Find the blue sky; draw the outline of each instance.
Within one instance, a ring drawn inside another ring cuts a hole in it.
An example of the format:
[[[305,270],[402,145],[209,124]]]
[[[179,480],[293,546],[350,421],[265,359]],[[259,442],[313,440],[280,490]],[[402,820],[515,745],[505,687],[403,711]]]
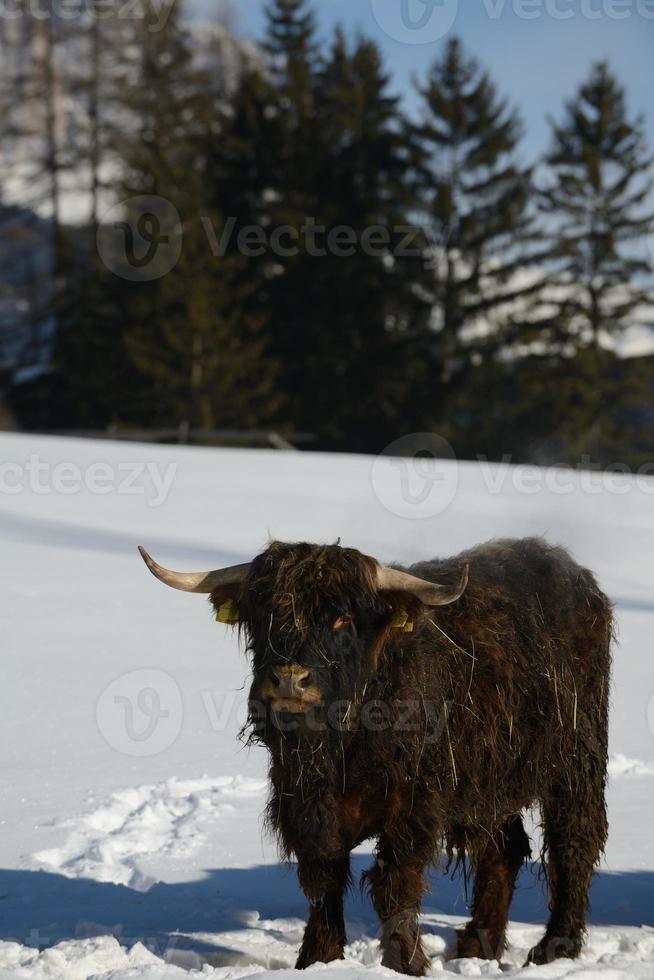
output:
[[[315,0],[313,6],[318,16],[321,38],[327,43],[332,28],[339,23],[352,35],[358,29],[377,40],[383,50],[395,92],[403,97],[411,109],[417,105],[411,82],[412,75],[423,76],[451,33],[460,35],[468,49],[490,70],[500,88],[522,111],[526,132],[522,147],[524,157],[531,159],[547,149],[548,137],[547,114],[561,115],[563,100],[572,95],[594,59],[607,58],[627,89],[629,110],[645,114],[649,146],[654,147],[654,0]],[[237,34],[255,39],[263,33],[265,0],[232,0]],[[206,11],[215,7],[216,0],[193,0]]]

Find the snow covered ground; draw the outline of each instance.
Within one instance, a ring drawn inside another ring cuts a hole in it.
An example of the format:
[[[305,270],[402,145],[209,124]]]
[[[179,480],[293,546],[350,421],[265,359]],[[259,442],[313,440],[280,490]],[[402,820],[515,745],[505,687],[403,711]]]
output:
[[[279,864],[272,844],[262,838],[260,816],[265,796],[266,756],[237,742],[247,688],[248,666],[230,631],[214,622],[203,599],[166,590],[150,577],[135,551],[139,542],[171,567],[195,568],[247,560],[273,535],[282,539],[341,540],[385,560],[414,560],[455,551],[492,536],[538,534],[567,546],[595,571],[617,605],[621,645],[615,651],[610,802],[611,833],[605,862],[593,887],[590,935],[581,961],[521,968],[546,916],[545,899],[534,873],[524,871],[512,910],[511,947],[501,964],[451,959],[455,928],[467,915],[462,887],[434,871],[423,924],[434,974],[611,980],[654,977],[654,559],[654,478],[436,462],[114,444],[0,434],[0,608],[2,669],[0,767],[0,978],[147,978],[291,976],[306,909],[292,869]],[[377,978],[394,975],[379,966],[377,924],[368,903],[355,893],[347,903],[349,945],[345,962],[308,970],[307,977]],[[371,861],[365,845],[353,859],[356,873]]]

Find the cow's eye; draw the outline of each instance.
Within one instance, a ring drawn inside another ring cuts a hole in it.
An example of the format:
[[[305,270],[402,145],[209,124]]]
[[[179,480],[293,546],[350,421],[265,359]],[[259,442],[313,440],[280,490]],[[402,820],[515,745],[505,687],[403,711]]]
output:
[[[337,618],[333,625],[333,630],[339,630],[351,627],[353,624],[353,618],[351,614],[347,614]]]

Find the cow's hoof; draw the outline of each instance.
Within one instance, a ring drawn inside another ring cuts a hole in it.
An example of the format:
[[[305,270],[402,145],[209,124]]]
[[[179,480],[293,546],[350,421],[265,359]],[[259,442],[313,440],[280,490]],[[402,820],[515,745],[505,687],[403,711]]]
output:
[[[547,958],[547,953],[546,948],[541,944],[539,944],[530,950],[524,966],[533,965],[543,965],[552,961]]]
[[[544,965],[552,962],[556,959],[563,958],[574,959],[578,957],[581,949],[581,941],[577,939],[562,937],[549,938],[545,937],[542,941],[530,950],[525,966],[530,964],[537,965]]]
[[[425,954],[420,943],[416,945],[410,950],[403,948],[398,944],[393,943],[383,951],[382,966],[404,975],[419,977],[424,976],[429,969],[431,964],[429,959]]]
[[[491,936],[489,930],[478,928],[469,923],[467,927],[457,931],[458,938],[457,943],[456,958],[475,958],[500,961],[502,954],[506,948],[504,936]]]
[[[409,964],[399,957],[389,956],[385,955],[382,960],[382,966],[392,970],[400,974],[416,977],[424,977],[431,965],[429,959],[424,956],[414,956]]]
[[[309,950],[301,949],[294,969],[303,970],[317,963],[327,963],[344,959],[344,953],[342,949],[334,948],[322,950]]]
[[[406,912],[397,914],[383,923],[381,936],[382,960],[382,966],[405,975],[421,977],[429,970],[431,964],[423,949],[420,937],[417,914],[413,909]]]

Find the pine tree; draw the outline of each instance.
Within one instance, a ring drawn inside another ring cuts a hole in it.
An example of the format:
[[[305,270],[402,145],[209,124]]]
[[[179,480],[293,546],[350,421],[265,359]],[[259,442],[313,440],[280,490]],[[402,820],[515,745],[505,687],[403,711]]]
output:
[[[126,201],[126,223],[134,227],[144,216],[139,212],[153,195],[175,208],[183,228],[182,251],[175,267],[158,278],[133,281],[126,227],[112,235],[110,225],[102,226],[102,254],[85,255],[70,284],[70,310],[57,334],[56,365],[65,382],[65,403],[84,425],[128,424],[173,426],[187,421],[192,427],[255,427],[267,421],[268,376],[257,319],[240,315],[246,285],[237,281],[233,261],[213,255],[206,225],[218,226],[217,205],[211,194],[210,148],[223,137],[228,93],[207,71],[222,69],[213,58],[198,59],[179,4],[172,2],[165,11],[142,0],[142,18],[129,18],[124,22],[125,41],[112,66],[111,87],[102,83],[102,65],[90,65],[96,82],[80,89],[90,109],[89,140],[81,157],[82,168],[90,172],[95,201],[101,188],[99,160],[108,157],[117,176],[112,191],[113,200]],[[93,237],[94,208],[88,225]],[[102,263],[111,252],[110,270]],[[97,109],[101,126],[92,120]]]
[[[282,246],[268,247],[262,259],[251,266],[257,273],[260,298],[267,311],[268,329],[271,346],[282,372],[279,382],[286,407],[287,422],[298,431],[310,431],[313,419],[307,408],[306,383],[320,343],[311,317],[314,295],[310,271],[307,267],[304,234],[305,223],[318,213],[318,176],[324,169],[320,161],[323,152],[316,109],[316,93],[318,66],[314,19],[305,0],[274,0],[267,6],[267,29],[263,47],[267,57],[267,77],[248,78],[247,107],[251,132],[257,144],[247,152],[256,170],[255,224],[262,224],[269,236],[285,230]]]
[[[289,100],[288,109],[297,113],[310,112],[312,108],[311,101],[307,96],[310,92],[314,66],[317,59],[318,46],[315,38],[316,30],[315,18],[306,0],[272,0],[266,7],[267,31],[263,49],[270,55],[272,69],[280,88]],[[297,98],[298,94],[303,95],[301,99]]]
[[[546,159],[550,177],[542,192],[543,209],[550,221],[553,257],[556,263],[558,293],[554,296],[560,328],[567,342],[577,348],[598,347],[602,339],[614,338],[627,324],[637,321],[637,308],[652,299],[643,285],[653,269],[643,247],[639,253],[634,246],[643,238],[654,215],[644,210],[652,185],[651,158],[646,151],[643,118],[629,119],[624,90],[605,62],[598,62],[568,105],[562,123],[552,121],[552,146]]]
[[[456,37],[448,42],[442,56],[433,66],[425,84],[419,88],[424,107],[424,119],[417,132],[427,161],[424,173],[424,197],[425,223],[431,226],[436,245],[432,251],[435,270],[432,293],[437,341],[436,358],[442,391],[456,384],[481,357],[491,357],[511,343],[530,339],[533,332],[531,300],[541,285],[541,275],[526,271],[537,259],[530,201],[532,173],[519,162],[517,151],[522,132],[520,117],[498,93],[491,77],[466,55]]]
[[[316,433],[320,446],[377,449],[398,433],[399,417],[410,402],[406,394],[418,381],[407,369],[412,339],[426,321],[426,306],[415,288],[421,267],[419,248],[412,253],[416,269],[408,270],[408,260],[396,253],[413,199],[405,133],[398,100],[388,94],[388,81],[377,46],[360,38],[350,47],[338,31],[328,54],[319,55],[314,20],[304,0],[279,0],[268,5],[268,29],[265,46],[270,63],[265,149],[256,151],[262,222],[269,232],[286,226],[294,237],[293,255],[268,252],[259,265],[264,271],[261,293],[269,311],[269,330],[279,362],[287,416],[295,428]],[[331,231],[339,227],[354,238],[345,256],[327,242]],[[361,245],[367,232],[374,228],[387,241],[372,251]],[[262,134],[261,115],[254,113],[258,130]],[[415,353],[413,365],[423,363]]]
[[[315,432],[321,446],[378,449],[398,433],[400,414],[416,404],[417,375],[424,363],[414,339],[421,328],[424,335],[428,307],[416,288],[422,268],[420,250],[414,247],[411,260],[395,254],[415,198],[411,184],[406,135],[398,101],[388,94],[388,81],[377,46],[360,38],[350,47],[339,32],[328,54],[318,55],[314,21],[304,0],[268,4],[267,71],[255,65],[244,72],[231,104],[230,118],[216,144],[213,164],[218,210],[233,224],[229,257],[239,260],[237,278],[250,286],[243,298],[245,311],[259,320],[269,340],[269,352],[280,367],[275,383],[281,420],[296,430]],[[258,255],[241,256],[235,244],[239,231],[249,225],[262,229],[270,244]],[[356,244],[346,257],[327,247],[327,235],[336,227],[346,225]],[[386,244],[369,255],[361,245],[362,236],[373,228],[386,234]],[[282,250],[270,245],[271,234],[285,228]]]
[[[611,343],[628,324],[638,322],[641,310],[652,298],[646,287],[651,268],[644,247],[637,248],[653,216],[645,212],[646,201],[652,186],[651,161],[645,146],[642,118],[628,119],[624,91],[604,61],[594,65],[587,79],[567,104],[563,121],[552,124],[552,145],[546,158],[540,198],[550,246],[551,284],[544,296],[550,307],[549,331],[557,361],[540,372],[557,392],[556,402],[543,412],[542,408],[548,394],[536,380],[529,391],[538,427],[546,420],[542,445],[555,448],[559,459],[578,460],[583,453],[606,465],[631,453],[638,438],[632,421],[638,413],[637,403],[649,397],[642,373],[623,371]]]
[[[274,117],[276,124],[274,155],[269,158],[275,167],[271,175],[279,206],[275,219],[295,226],[309,213],[314,198],[315,178],[312,169],[315,159],[315,145],[319,134],[316,116],[316,85],[320,62],[316,37],[315,19],[308,5],[308,0],[271,0],[266,9],[267,27],[263,48],[268,57],[268,66],[273,86],[273,100],[268,110]]]
[[[270,280],[276,275],[278,258],[265,247],[242,248],[240,235],[255,229],[270,231],[270,189],[274,182],[273,169],[274,148],[277,143],[277,120],[269,114],[275,98],[270,80],[260,63],[242,57],[236,86],[226,103],[224,91],[214,107],[214,118],[221,118],[218,126],[207,127],[203,180],[206,205],[214,246],[222,243],[222,255],[213,258],[214,280],[218,277],[224,286],[226,321],[232,324],[232,337],[240,352],[237,358],[235,349],[233,367],[243,380],[241,400],[250,396],[253,415],[249,408],[238,424],[234,418],[229,424],[242,428],[249,417],[252,427],[274,425],[283,429],[290,427],[284,410],[285,398],[280,376],[275,338],[271,328]]]
[[[272,230],[271,195],[277,169],[278,121],[269,111],[276,98],[272,83],[260,62],[245,59],[241,64],[235,89],[230,93],[227,111],[223,113],[218,126],[208,128],[204,175],[205,188],[215,242],[223,242],[223,267],[229,267],[234,298],[243,325],[251,324],[260,337],[267,335],[271,344],[270,327],[271,316],[270,281],[278,272],[278,259],[265,247],[242,248],[240,236],[258,228],[262,236]],[[274,358],[268,354],[264,360],[271,366]],[[267,421],[274,421],[272,406]],[[279,397],[274,402],[279,408]]]
[[[183,246],[178,264],[159,280],[139,286],[140,304],[133,306],[137,319],[125,341],[130,358],[149,384],[144,393],[158,404],[161,417],[169,423],[189,422],[191,426],[249,428],[267,424],[274,413],[275,399],[271,389],[272,363],[267,357],[260,319],[246,307],[250,286],[242,279],[240,256],[213,256],[206,226],[218,228],[225,218],[213,186],[212,151],[226,136],[226,104],[229,95],[193,61],[192,40],[183,22],[178,4],[172,3],[164,25],[155,35],[143,31],[138,81],[129,99],[129,108],[140,122],[139,132],[125,154],[127,189],[132,193],[156,194],[171,202],[179,213],[183,229]]]
[[[87,111],[76,163],[82,175],[88,179],[90,208],[86,239],[92,243],[92,251],[79,257],[69,287],[67,308],[61,312],[55,352],[55,366],[62,379],[68,404],[84,426],[125,422],[153,424],[151,407],[164,389],[159,405],[162,417],[170,419],[166,398],[169,392],[137,358],[135,351],[149,344],[153,366],[164,350],[159,333],[164,315],[162,280],[138,283],[121,276],[119,265],[121,256],[127,264],[127,232],[115,235],[115,255],[110,268],[105,267],[106,249],[96,253],[95,236],[102,156],[110,157],[115,175],[112,190],[113,201],[137,201],[139,195],[152,195],[174,200],[175,192],[172,175],[190,166],[191,159],[185,142],[188,75],[192,59],[174,10],[161,12],[163,29],[152,30],[158,14],[148,0],[140,0],[136,15],[121,21],[123,43],[114,47],[110,83],[104,86],[98,32],[107,30],[105,24],[92,24],[84,37],[88,54],[88,70],[79,75],[79,91]],[[135,223],[139,217],[128,204],[127,220]]]
[[[327,248],[325,255],[308,262],[314,293],[310,311],[317,346],[315,367],[306,384],[315,426],[327,446],[374,451],[417,425],[429,312],[423,291],[426,273],[422,258],[419,229],[410,232],[411,214],[418,200],[411,172],[411,149],[398,98],[389,93],[389,80],[377,44],[360,37],[349,46],[342,32],[337,31],[319,79],[318,94],[321,153],[314,166],[320,186],[318,223],[328,230],[345,229],[353,244],[340,249]]]

